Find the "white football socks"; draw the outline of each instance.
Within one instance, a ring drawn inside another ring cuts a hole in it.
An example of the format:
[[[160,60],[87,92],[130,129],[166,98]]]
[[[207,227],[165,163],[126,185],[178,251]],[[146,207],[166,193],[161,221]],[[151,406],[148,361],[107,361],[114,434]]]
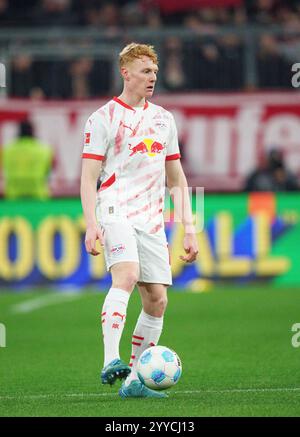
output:
[[[158,342],[162,331],[163,325],[163,317],[156,317],[149,315],[142,310],[138,319],[132,338],[132,347],[130,364],[129,364],[132,370],[130,374],[127,378],[125,382],[126,385],[129,385],[132,380],[138,379],[136,368],[137,363],[140,356],[148,347],[156,345]]]
[[[113,360],[120,357],[119,352],[119,344],[125,323],[127,307],[130,295],[131,294],[124,290],[116,288],[111,288],[108,293],[105,299],[102,310],[102,325],[104,348],[104,367]]]

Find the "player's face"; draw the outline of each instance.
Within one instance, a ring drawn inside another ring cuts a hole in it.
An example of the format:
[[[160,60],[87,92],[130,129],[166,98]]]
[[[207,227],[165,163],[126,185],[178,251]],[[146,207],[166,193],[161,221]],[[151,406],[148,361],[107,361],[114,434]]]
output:
[[[127,85],[129,90],[143,98],[144,97],[151,97],[154,91],[155,84],[157,79],[158,66],[149,58],[144,55],[142,58],[136,59],[127,66]]]

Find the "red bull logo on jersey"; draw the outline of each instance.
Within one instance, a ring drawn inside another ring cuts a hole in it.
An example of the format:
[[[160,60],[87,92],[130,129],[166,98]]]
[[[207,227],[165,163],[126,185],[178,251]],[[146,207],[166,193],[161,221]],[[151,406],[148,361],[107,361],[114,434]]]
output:
[[[138,153],[147,153],[148,156],[154,156],[162,152],[165,148],[165,146],[160,143],[149,138],[146,138],[134,146],[130,144],[129,143],[129,148],[131,152],[129,156],[132,156]]]

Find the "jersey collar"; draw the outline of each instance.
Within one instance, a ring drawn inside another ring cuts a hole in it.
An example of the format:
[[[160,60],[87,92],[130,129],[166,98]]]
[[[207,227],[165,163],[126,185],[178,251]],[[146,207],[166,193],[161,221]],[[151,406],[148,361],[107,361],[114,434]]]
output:
[[[135,111],[135,109],[131,106],[127,104],[118,98],[119,97],[114,96],[113,99],[113,100],[127,109]],[[145,103],[143,109],[143,110],[147,109],[149,105],[148,101],[145,101]]]

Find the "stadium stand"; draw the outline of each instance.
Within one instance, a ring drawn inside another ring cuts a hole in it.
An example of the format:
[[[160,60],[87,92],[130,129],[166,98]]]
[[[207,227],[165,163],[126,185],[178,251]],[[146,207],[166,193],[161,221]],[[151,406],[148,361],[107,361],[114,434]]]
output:
[[[7,94],[12,97],[27,97],[38,99],[88,98],[109,95],[119,89],[120,83],[113,73],[116,51],[130,40],[153,42],[160,53],[162,73],[158,85],[158,90],[171,92],[179,91],[208,90],[225,91],[229,90],[282,89],[290,88],[290,66],[299,59],[300,35],[300,2],[296,0],[287,1],[279,0],[213,0],[209,2],[202,0],[191,0],[181,4],[175,1],[147,0],[129,2],[122,0],[109,1],[91,0],[29,0],[25,9],[17,1],[0,0],[0,59],[8,65],[8,81]]]

